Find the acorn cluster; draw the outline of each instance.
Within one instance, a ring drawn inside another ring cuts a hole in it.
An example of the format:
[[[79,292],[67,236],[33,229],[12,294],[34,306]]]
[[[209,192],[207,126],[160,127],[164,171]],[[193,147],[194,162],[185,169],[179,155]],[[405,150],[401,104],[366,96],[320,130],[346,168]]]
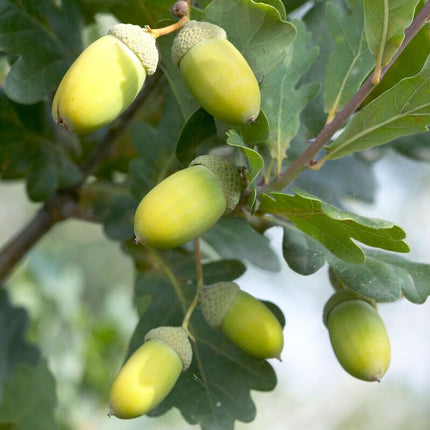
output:
[[[75,61],[64,76],[56,92],[52,105],[52,115],[57,124],[74,133],[91,133],[112,122],[131,105],[144,85],[145,79],[156,71],[158,63],[156,40],[164,32],[129,24],[116,24],[105,35],[86,48]],[[241,198],[243,185],[241,170],[229,161],[215,155],[204,155],[196,158],[185,168],[164,179],[143,197],[135,212],[134,227],[136,242],[146,247],[158,249],[169,249],[181,246],[197,238],[216,223],[222,216],[235,210]],[[199,104],[212,116],[228,124],[246,125],[255,121],[259,114],[261,100],[259,84],[246,60],[239,51],[227,38],[226,32],[218,25],[188,19],[187,3],[182,1],[174,5],[182,22],[172,46],[172,60],[178,67],[185,83]],[[145,341],[127,360],[113,383],[110,393],[110,415],[125,419],[137,417],[149,412],[169,394],[182,372],[187,370],[192,360],[192,349],[188,332],[182,327],[157,327],[146,334]],[[336,357],[345,370],[355,377],[369,381],[380,380],[388,368],[390,357],[390,345],[384,325],[376,310],[375,303],[346,290],[338,292],[328,301],[324,311],[324,319]],[[284,343],[281,323],[266,305],[241,289],[235,282],[222,282],[202,287],[198,296],[199,307],[208,324],[215,329],[221,330],[229,340],[246,353],[258,359],[280,358]]]

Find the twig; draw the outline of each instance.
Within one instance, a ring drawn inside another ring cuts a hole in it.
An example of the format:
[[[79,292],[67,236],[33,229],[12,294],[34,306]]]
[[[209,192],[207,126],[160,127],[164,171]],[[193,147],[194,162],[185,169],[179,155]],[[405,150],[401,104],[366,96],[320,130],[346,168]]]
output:
[[[351,116],[358,108],[376,86],[373,82],[373,74],[371,74],[359,90],[349,102],[336,116],[333,121],[327,124],[304,152],[282,173],[270,183],[263,187],[261,191],[274,190],[281,190],[294,180],[302,171],[311,166],[312,162],[323,147]],[[408,28],[405,31],[405,37],[400,47],[389,64],[382,69],[381,78],[382,78],[394,62],[413,38],[419,31],[430,19],[430,0],[424,6]]]
[[[29,223],[0,250],[0,285],[8,276],[14,267],[33,246],[57,223],[65,219],[73,217],[78,218],[88,218],[82,212],[78,205],[79,191],[89,176],[96,172],[100,165],[110,156],[112,148],[134,118],[138,111],[163,78],[162,72],[156,72],[146,83],[143,89],[129,109],[119,118],[116,124],[111,127],[106,136],[82,164],[83,179],[68,190],[59,190],[46,202]]]

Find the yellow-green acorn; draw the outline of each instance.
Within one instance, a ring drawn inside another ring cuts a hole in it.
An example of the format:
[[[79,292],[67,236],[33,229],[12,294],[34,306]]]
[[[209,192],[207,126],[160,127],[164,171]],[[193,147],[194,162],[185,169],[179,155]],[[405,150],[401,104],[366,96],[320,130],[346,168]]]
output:
[[[198,157],[190,163],[188,168],[181,170],[166,178],[145,195],[136,210],[134,221],[134,229],[136,237],[136,241],[157,249],[167,249],[179,246],[199,236],[217,222],[220,217],[225,213],[231,212],[239,202],[242,186],[241,176],[238,168],[226,160],[216,156],[206,155]]]
[[[388,369],[390,361],[390,344],[388,335],[384,324],[376,309],[376,303],[372,300],[356,294],[348,290],[341,291],[335,293],[326,304],[324,310],[324,322],[328,329],[332,348],[341,366],[350,374],[359,379],[367,381],[379,381]]]
[[[172,46],[172,59],[179,67],[186,84],[200,105],[209,113],[215,117],[227,123],[240,125],[250,123],[255,121],[260,111],[261,96],[259,86],[255,76],[245,59],[235,46],[227,40],[226,32],[219,26],[206,22],[192,21],[186,23],[176,36]]]
[[[165,398],[174,386],[181,373],[189,367],[192,359],[192,349],[186,333],[181,327],[160,327],[150,331],[146,336],[144,344],[133,353],[122,368],[111,388],[109,402],[109,414],[124,419],[136,418],[149,412]]]
[[[110,29],[107,34],[94,42],[83,51],[65,74],[55,94],[52,106],[52,115],[56,123],[75,133],[88,133],[96,130],[110,123],[122,113],[133,101],[143,86],[146,76],[153,74],[156,69],[158,61],[158,51],[155,44],[155,39],[149,31],[136,25],[128,24],[117,24]]]
[[[200,307],[205,318],[209,325],[215,328],[220,328],[229,339],[245,352],[257,358],[279,358],[283,347],[283,333],[281,324],[267,306],[249,294],[241,290],[235,282],[221,282],[212,285],[203,287],[199,299]]]

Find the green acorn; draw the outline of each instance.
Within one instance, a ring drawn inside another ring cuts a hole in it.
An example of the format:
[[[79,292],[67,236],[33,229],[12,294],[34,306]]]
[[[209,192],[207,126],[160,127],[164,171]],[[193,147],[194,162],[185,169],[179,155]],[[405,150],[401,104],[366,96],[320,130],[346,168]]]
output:
[[[329,299],[324,308],[324,322],[328,329],[333,350],[341,366],[350,374],[359,379],[367,381],[379,381],[388,369],[390,361],[390,344],[388,335],[384,324],[376,309],[376,303],[372,300],[359,295],[347,290],[340,290]]]
[[[220,27],[207,22],[189,21],[183,27],[177,35],[172,46],[172,59],[179,67],[186,84],[200,105],[209,113],[215,117],[227,123],[240,125],[254,122],[259,114],[261,99],[260,90],[256,78],[248,64],[240,52],[227,39],[225,31]]]
[[[235,282],[221,282],[212,285],[203,287],[199,299],[200,306],[204,317],[210,326],[221,329],[227,337],[241,349],[256,358],[279,358],[283,347],[283,335],[282,328],[278,320],[274,315],[263,303],[247,293],[241,290]]]
[[[117,24],[110,29],[107,34],[94,42],[83,51],[65,74],[55,94],[52,106],[52,115],[56,123],[77,134],[92,132],[110,123],[122,113],[133,101],[141,89],[147,76],[155,72],[158,61],[158,53],[153,35],[147,30],[136,25],[126,24]]]
[[[149,412],[165,398],[174,386],[181,373],[189,367],[192,359],[192,349],[186,333],[181,327],[160,327],[150,331],[145,337],[145,343],[133,353],[122,368],[111,387],[109,403],[110,409],[109,414],[124,419],[136,418]]]
[[[239,202],[242,186],[240,173],[237,167],[220,157],[207,155],[198,157],[192,161],[189,167],[173,174],[165,179],[157,185],[142,199],[135,213],[134,226],[136,241],[157,249],[167,249],[179,246],[199,236],[217,222],[220,217],[225,213],[231,212]]]

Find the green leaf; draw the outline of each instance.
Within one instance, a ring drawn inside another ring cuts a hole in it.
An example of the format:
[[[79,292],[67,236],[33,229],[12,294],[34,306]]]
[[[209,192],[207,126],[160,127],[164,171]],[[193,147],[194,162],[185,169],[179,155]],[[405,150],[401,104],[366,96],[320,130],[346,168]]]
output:
[[[4,289],[0,291],[0,388],[0,399],[1,397],[1,388],[6,380],[11,378],[17,365],[25,363],[30,365],[34,365],[40,360],[40,355],[38,349],[34,346],[27,343],[26,339],[28,324],[29,322],[27,312],[22,308],[15,308],[10,304],[7,293]]]
[[[16,368],[12,379],[5,384],[3,396],[3,400],[0,405],[0,428],[10,428],[14,430],[43,430],[50,429],[54,430],[59,428],[55,420],[54,415],[56,403],[55,381],[49,369],[45,360],[41,360],[34,368],[26,364],[21,365]]]
[[[16,55],[20,57],[14,62],[6,79],[5,88],[6,93],[11,99],[20,103],[30,104],[47,98],[58,83],[73,59],[81,49],[80,24],[81,19],[78,3],[72,0],[65,0],[61,2],[55,2],[47,0],[41,0],[36,3],[31,0],[16,1],[8,0],[0,0],[0,51]]]
[[[190,329],[197,341],[193,344],[193,360],[189,369],[181,375],[174,388],[164,401],[148,415],[159,416],[175,406],[190,424],[198,424],[205,429],[233,429],[235,420],[249,422],[254,419],[256,411],[255,406],[250,394],[250,390],[270,391],[276,386],[276,375],[268,362],[252,358],[238,349],[220,331],[209,328],[197,308],[191,319]],[[144,335],[154,327],[164,325],[180,325],[186,308],[195,293],[195,285],[190,278],[177,275],[177,256],[166,253],[160,258],[161,254],[151,255],[161,269],[158,273],[150,272],[141,273],[136,282],[136,292],[140,297],[149,296],[153,300],[140,319],[130,345],[130,352],[137,348],[143,341]],[[186,268],[181,264],[181,273],[192,272],[194,268],[194,262],[190,260]],[[217,277],[210,279],[215,282],[228,279],[228,266],[225,266],[227,276],[223,277],[222,270]],[[206,282],[206,266],[204,266],[204,277]]]
[[[330,265],[337,276],[345,286],[361,294],[374,299],[379,302],[390,302],[398,300],[403,296],[407,298],[411,302],[419,304],[424,303],[430,294],[430,286],[428,280],[430,276],[430,264],[415,263],[396,255],[369,250],[366,253],[366,261],[364,265],[357,265],[351,264],[335,259],[330,259]]]
[[[69,154],[74,148],[68,146],[70,142],[65,137],[59,145],[51,134],[51,126],[46,124],[46,104],[42,103],[29,106],[18,105],[9,100],[0,89],[0,174],[3,179],[14,179],[26,177],[29,195],[33,200],[40,201],[45,200],[58,189],[75,185],[82,177],[82,173]]]
[[[295,27],[289,22],[283,21],[278,9],[270,5],[250,0],[213,0],[204,11],[202,19],[220,25],[226,30],[228,38],[244,56],[259,81],[269,74],[286,55],[288,47],[292,42],[296,33]],[[270,49],[266,48],[270,43]]]
[[[365,32],[369,48],[376,60],[374,83],[380,82],[380,75],[382,67],[388,64],[400,46],[404,38],[404,31],[412,21],[415,9],[420,0],[364,0]]]
[[[324,159],[335,159],[340,158],[350,153],[381,145],[394,139],[394,138],[427,130],[430,125],[430,56],[420,73],[413,77],[404,79],[391,89],[387,91],[356,114],[344,131],[336,140],[326,147],[328,154],[325,155]]]
[[[362,249],[354,243],[354,239],[367,245],[397,252],[408,252],[409,248],[403,240],[406,235],[401,228],[387,221],[362,217],[335,207],[302,190],[294,189],[295,195],[293,196],[281,193],[274,193],[262,195],[261,200],[260,211],[274,214],[289,219],[301,230],[324,245],[330,252],[339,258],[351,263],[357,264],[365,262],[365,255]]]
[[[197,156],[197,148],[206,139],[216,134],[216,128],[214,118],[203,109],[201,108],[192,114],[182,129],[176,145],[176,157],[184,166],[188,166],[191,161]]]
[[[129,168],[130,188],[134,196],[139,200],[159,182],[171,173],[171,169],[178,163],[175,156],[175,150],[177,139],[184,122],[175,100],[168,91],[163,106],[163,115],[156,128],[149,124],[143,121],[137,121],[133,123],[132,134],[133,143],[140,157],[141,158],[131,160]]]
[[[403,137],[397,139],[392,142],[393,148],[403,155],[412,159],[419,161],[423,161],[430,162],[430,153],[429,136],[428,132],[424,132]]]
[[[258,233],[244,220],[240,218],[224,217],[213,227],[204,233],[202,237],[218,254],[222,258],[241,258],[264,270],[273,271],[275,272],[281,270],[278,259],[270,244],[270,240],[263,235]]]
[[[260,154],[256,151],[246,146],[246,144],[240,136],[236,130],[229,130],[227,133],[227,143],[231,146],[239,148],[244,155],[247,159],[249,164],[249,186],[251,186],[258,176],[260,172],[264,166],[264,161]]]
[[[373,67],[374,62],[365,40],[363,10],[363,0],[350,0],[352,11],[351,15],[346,15],[336,6],[330,2],[327,3],[326,10],[327,21],[335,44],[327,64],[324,86],[324,99],[325,103],[324,108],[328,115],[327,122],[331,122],[336,114],[346,105],[359,88],[362,83]]]
[[[326,262],[326,252],[319,242],[303,233],[292,225],[285,225],[284,230],[282,246],[282,250],[283,256],[289,267],[297,273],[304,275],[310,275],[318,271]]]
[[[270,128],[270,136],[268,142],[269,149],[272,156],[277,162],[277,173],[279,174],[284,159],[291,140],[298,132],[300,124],[300,113],[312,98],[316,96],[319,89],[319,84],[311,83],[296,87],[301,77],[306,73],[318,54],[318,48],[309,46],[310,36],[301,20],[293,21],[297,29],[297,36],[284,59],[270,75],[266,77],[261,86],[262,94],[262,106],[268,117]]]
[[[285,6],[281,0],[253,0],[257,3],[264,3],[272,6],[277,9],[281,17],[281,19],[286,20],[287,16],[286,15],[286,10]]]
[[[264,111],[261,109],[259,114],[255,122],[248,124],[240,126],[232,126],[239,134],[242,138],[248,145],[264,143],[269,136],[270,129],[269,126],[268,119]]]

